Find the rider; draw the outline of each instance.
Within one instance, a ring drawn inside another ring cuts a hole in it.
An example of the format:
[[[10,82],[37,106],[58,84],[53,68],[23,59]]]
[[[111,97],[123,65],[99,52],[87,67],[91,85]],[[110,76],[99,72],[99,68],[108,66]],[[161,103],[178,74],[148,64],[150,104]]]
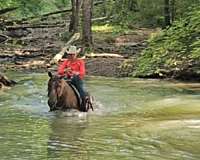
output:
[[[83,88],[83,79],[85,75],[85,62],[81,59],[77,58],[78,53],[82,50],[77,48],[76,46],[70,46],[66,52],[67,56],[67,59],[64,59],[62,63],[59,65],[58,70],[58,74],[62,76],[65,76],[66,79],[70,79],[72,84],[76,87],[79,93],[82,100],[82,105],[80,106],[84,108],[81,109],[84,109],[85,105],[84,103],[86,95],[86,94]]]

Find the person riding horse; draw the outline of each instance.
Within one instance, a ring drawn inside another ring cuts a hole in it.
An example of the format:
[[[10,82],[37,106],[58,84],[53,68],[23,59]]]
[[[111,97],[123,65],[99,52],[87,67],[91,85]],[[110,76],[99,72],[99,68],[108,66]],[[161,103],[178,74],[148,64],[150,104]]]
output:
[[[81,49],[77,49],[77,47],[75,46],[70,46],[66,52],[67,54],[67,59],[64,59],[60,64],[57,71],[58,75],[63,76],[64,76],[66,80],[70,80],[71,84],[75,86],[79,93],[82,100],[81,107],[85,108],[84,107],[85,103],[86,93],[83,87],[83,79],[85,75],[85,62],[81,59],[77,58],[78,53],[80,53]]]

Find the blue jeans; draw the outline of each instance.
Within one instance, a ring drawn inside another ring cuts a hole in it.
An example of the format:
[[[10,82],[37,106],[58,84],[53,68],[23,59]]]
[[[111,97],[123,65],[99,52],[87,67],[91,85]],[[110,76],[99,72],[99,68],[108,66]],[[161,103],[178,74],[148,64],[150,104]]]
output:
[[[82,81],[78,75],[74,75],[71,80],[71,84],[73,84],[75,86],[79,93],[81,98],[83,99],[86,95],[86,94],[83,87],[83,79]]]

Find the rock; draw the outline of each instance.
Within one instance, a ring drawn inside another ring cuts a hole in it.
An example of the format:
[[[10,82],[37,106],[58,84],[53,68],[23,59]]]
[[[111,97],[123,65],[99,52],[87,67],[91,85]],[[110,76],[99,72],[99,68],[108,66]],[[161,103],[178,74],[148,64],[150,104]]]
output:
[[[22,28],[24,29],[20,28],[18,29],[11,29],[7,31],[7,36],[14,38],[19,38],[27,36],[30,32],[31,34],[31,31],[27,29]]]

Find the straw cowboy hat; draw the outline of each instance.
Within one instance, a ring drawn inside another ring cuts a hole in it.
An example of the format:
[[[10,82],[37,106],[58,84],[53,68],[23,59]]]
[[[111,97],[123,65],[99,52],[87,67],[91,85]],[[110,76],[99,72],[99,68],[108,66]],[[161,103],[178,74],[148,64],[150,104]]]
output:
[[[81,49],[80,47],[78,50],[76,46],[70,46],[66,51],[67,54],[76,54],[80,53]]]

